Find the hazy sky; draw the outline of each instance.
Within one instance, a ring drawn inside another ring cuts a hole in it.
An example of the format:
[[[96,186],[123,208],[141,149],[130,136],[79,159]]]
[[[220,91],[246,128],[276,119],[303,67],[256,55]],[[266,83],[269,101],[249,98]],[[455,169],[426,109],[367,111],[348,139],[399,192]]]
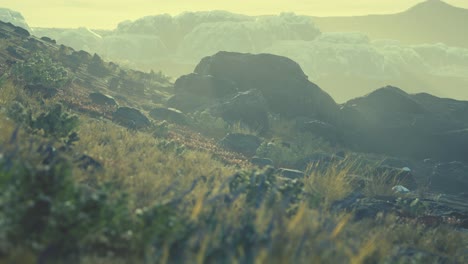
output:
[[[341,15],[360,15],[374,13],[393,13],[402,11],[424,0],[0,0],[0,6],[20,11],[25,17],[30,26],[37,27],[75,27],[84,26],[92,28],[114,28],[119,22],[129,19],[133,20],[143,16],[165,13],[176,14],[186,11],[213,10],[226,10],[234,12],[253,15],[262,14],[277,14],[284,11],[300,14],[320,16]],[[468,0],[447,0],[448,3],[461,7],[468,8]]]

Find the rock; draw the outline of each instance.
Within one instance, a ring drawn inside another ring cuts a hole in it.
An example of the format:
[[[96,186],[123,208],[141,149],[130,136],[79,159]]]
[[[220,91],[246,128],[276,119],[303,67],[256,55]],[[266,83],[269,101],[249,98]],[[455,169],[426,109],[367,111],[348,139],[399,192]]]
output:
[[[283,168],[279,168],[276,172],[278,174],[283,177],[291,179],[300,179],[304,178],[305,174],[303,171],[296,170]]]
[[[388,199],[379,198],[375,198],[365,197],[361,192],[355,192],[341,200],[335,201],[330,208],[334,211],[343,212],[341,211],[351,212],[355,211],[354,218],[355,221],[359,221],[366,218],[375,219],[376,216],[380,214],[388,214],[396,211],[395,203],[395,199],[388,197]]]
[[[153,108],[149,113],[149,114],[153,119],[158,120],[165,120],[169,122],[182,125],[186,125],[187,123],[187,117],[179,110],[173,108],[169,108],[159,107],[157,108]]]
[[[406,194],[410,192],[410,190],[405,187],[401,185],[397,185],[393,187],[392,186],[392,191],[394,191],[394,193],[402,194]]]
[[[255,155],[256,151],[263,141],[258,137],[254,135],[243,134],[239,133],[230,133],[220,141],[220,145],[230,150],[241,153],[247,156],[251,156]]]
[[[341,143],[342,139],[341,132],[337,127],[329,123],[318,120],[313,120],[311,121],[307,121],[300,125],[300,130],[303,132],[308,132],[320,137],[334,144],[336,144]]]
[[[56,40],[50,38],[45,36],[41,37],[41,39],[42,40],[49,43],[54,44],[56,44]]]
[[[410,197],[401,197],[397,198],[390,196],[384,196],[366,197],[362,192],[354,192],[343,199],[333,202],[331,206],[332,211],[339,212],[355,212],[354,220],[358,221],[367,218],[373,219],[380,215],[393,214],[402,217],[401,220],[430,226],[442,224],[448,224],[460,228],[464,220],[468,219],[468,206],[459,200],[450,196],[446,198],[422,199]]]
[[[314,117],[326,121],[332,121],[338,115],[338,106],[330,96],[316,85],[310,82],[300,67],[297,63],[285,57],[268,54],[250,54],[231,52],[218,52],[215,55],[203,58],[193,72],[203,75],[209,75],[219,79],[234,81],[240,91],[246,91],[254,89],[260,90],[265,98],[270,110],[286,118],[302,116]]]
[[[28,31],[30,31],[31,30],[21,13],[5,8],[0,8],[0,21],[7,22],[8,24],[8,22],[18,27],[20,27]]]
[[[128,128],[133,129],[138,129],[147,127],[151,125],[151,123],[148,118],[137,109],[132,108],[128,107],[119,107],[113,114],[113,121]]]
[[[193,73],[191,74],[182,76],[176,80],[174,87],[175,95],[168,100],[167,105],[174,108],[179,109],[185,112],[192,112],[204,107],[204,109],[218,102],[220,99],[235,95],[238,90],[234,83],[231,81],[219,79],[212,76]]]
[[[103,165],[99,162],[93,158],[87,155],[83,154],[77,159],[76,160],[77,163],[79,168],[86,170],[90,169],[91,170],[98,170],[103,168]]]
[[[452,160],[468,161],[468,112],[468,102],[446,99],[424,94],[411,95],[395,87],[387,86],[365,96],[351,100],[344,104],[340,111],[341,124],[340,129],[344,129],[344,140],[347,146],[359,152],[367,152],[382,153],[393,156],[402,157],[402,159],[421,159],[429,158],[448,162]],[[410,167],[409,164],[401,164],[396,167]]]
[[[211,111],[212,115],[222,117],[227,123],[233,124],[240,122],[246,125],[253,130],[262,133],[267,131],[269,127],[268,108],[265,99],[259,90],[250,90],[248,91],[239,93],[232,98],[226,100],[212,108]]]
[[[468,165],[461,162],[454,161],[447,163],[440,163],[435,166],[433,170],[432,175],[430,175],[430,189],[434,191],[441,192],[449,194],[457,194],[468,191]]]
[[[111,96],[103,94],[99,92],[95,92],[90,94],[89,97],[94,104],[101,105],[117,106],[118,104],[115,99]]]
[[[252,164],[261,168],[268,166],[274,166],[274,164],[273,160],[266,158],[262,158],[254,156],[254,157],[251,158],[250,161]]]
[[[166,104],[169,108],[173,108],[178,109],[186,113],[187,113],[205,110],[208,107],[213,105],[216,101],[211,98],[204,97],[187,94],[176,94],[169,98]]]
[[[177,79],[174,85],[175,94],[188,94],[197,96],[201,96],[209,98],[223,98],[227,96],[236,94],[238,90],[234,82],[229,80],[221,79],[216,78],[210,75],[203,75],[195,73],[193,73],[186,75],[182,76]]]

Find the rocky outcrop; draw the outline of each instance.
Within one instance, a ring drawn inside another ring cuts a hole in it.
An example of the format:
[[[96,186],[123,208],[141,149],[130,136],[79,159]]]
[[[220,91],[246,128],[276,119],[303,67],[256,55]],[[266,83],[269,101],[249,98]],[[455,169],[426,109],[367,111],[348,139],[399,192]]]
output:
[[[220,141],[220,145],[232,151],[238,152],[247,156],[254,156],[258,148],[262,142],[261,138],[254,135],[243,134],[239,133],[230,133]]]
[[[176,108],[186,112],[191,112],[208,110],[213,116],[222,118],[227,122],[231,124],[239,122],[254,130],[263,133],[269,129],[268,114],[278,114],[285,118],[304,117],[328,124],[336,124],[339,111],[338,106],[331,97],[317,86],[310,82],[298,64],[288,58],[267,54],[250,54],[230,52],[219,52],[212,56],[202,59],[192,74],[180,77],[175,83],[174,87],[175,95],[167,101],[167,106]]]
[[[175,94],[168,102],[168,106],[179,109],[185,112],[190,112],[204,108],[226,97],[235,95],[237,92],[237,86],[231,81],[219,79],[212,76],[209,76],[193,73],[188,75],[182,76],[175,81],[174,88]]]
[[[16,26],[20,27],[27,30],[27,31],[31,32],[31,30],[21,13],[5,8],[0,8],[0,21],[11,23]]]
[[[113,114],[113,121],[121,125],[131,129],[138,129],[147,127],[151,125],[151,123],[148,118],[137,109],[132,108],[128,107],[119,107]]]
[[[248,91],[239,93],[230,99],[226,100],[211,108],[211,113],[215,116],[221,117],[227,122],[231,124],[235,124],[239,122],[256,131],[261,132],[265,132],[269,129],[268,108],[265,98],[259,90],[250,90]]]
[[[151,117],[156,120],[165,120],[169,122],[182,125],[186,125],[187,123],[187,117],[180,111],[176,109],[170,108],[159,107],[157,108],[153,108],[149,113],[150,117]]]
[[[89,97],[94,104],[100,105],[117,106],[118,104],[116,101],[112,96],[104,94],[99,92],[95,92],[90,94]]]
[[[338,112],[338,107],[332,98],[325,92],[316,85],[310,82],[298,64],[288,58],[269,54],[251,54],[231,52],[218,52],[215,55],[203,58],[200,63],[196,66],[194,72],[202,75],[210,75],[216,78],[233,81],[241,91],[246,91],[254,89],[260,90],[265,98],[271,112],[279,114],[285,117],[307,116],[314,117],[326,121],[333,120],[336,116]]]
[[[468,133],[463,129],[468,128],[468,103],[449,99],[443,99],[423,94],[411,95],[395,87],[388,86],[377,90],[369,95],[352,100],[343,105],[340,112],[341,120],[341,129],[345,131],[344,136],[346,144],[356,150],[366,152],[376,152],[404,158],[422,159],[429,158],[445,161],[459,160],[468,162]]]

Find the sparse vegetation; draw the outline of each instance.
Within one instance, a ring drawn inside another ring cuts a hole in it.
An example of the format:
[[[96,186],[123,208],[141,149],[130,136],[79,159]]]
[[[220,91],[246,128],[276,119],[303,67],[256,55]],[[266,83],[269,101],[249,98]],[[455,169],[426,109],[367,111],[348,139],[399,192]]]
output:
[[[35,56],[17,65],[11,76],[0,77],[0,263],[196,263],[414,263],[443,262],[464,263],[468,261],[468,233],[460,231],[457,219],[445,219],[436,225],[427,224],[432,218],[426,219],[429,205],[417,196],[394,195],[391,191],[392,178],[371,173],[372,166],[361,164],[358,155],[310,161],[309,157],[322,152],[334,153],[338,150],[314,135],[297,131],[293,122],[277,119],[271,119],[272,129],[261,139],[265,141],[256,152],[259,157],[273,159],[275,167],[255,168],[241,155],[225,151],[215,142],[229,132],[258,133],[246,129],[240,124],[229,125],[221,119],[204,112],[193,114],[187,127],[160,121],[145,129],[137,130],[121,126],[111,120],[109,113],[97,107],[91,112],[85,112],[86,101],[78,101],[89,94],[89,87],[78,85],[51,99],[45,99],[33,93],[26,97],[22,86],[31,82],[61,88],[69,75],[53,75],[45,65],[60,67],[58,62]],[[333,205],[356,193],[371,198],[384,195],[402,210],[400,215],[393,211],[357,220],[355,210],[337,210]],[[303,177],[289,178],[277,172],[276,167],[298,167],[298,163],[309,168]],[[136,95],[125,102],[138,109],[143,108]],[[84,161],[99,165],[100,169],[92,170],[79,163]],[[134,72],[124,77],[136,82],[143,80]],[[96,56],[92,63],[106,67],[111,67]],[[160,74],[152,74],[154,78],[165,78]]]
[[[48,88],[60,88],[70,79],[70,75],[68,71],[59,63],[53,61],[50,57],[45,54],[41,53],[37,53],[25,61],[16,63],[12,70],[12,74],[16,81],[17,82],[23,85],[41,85]]]

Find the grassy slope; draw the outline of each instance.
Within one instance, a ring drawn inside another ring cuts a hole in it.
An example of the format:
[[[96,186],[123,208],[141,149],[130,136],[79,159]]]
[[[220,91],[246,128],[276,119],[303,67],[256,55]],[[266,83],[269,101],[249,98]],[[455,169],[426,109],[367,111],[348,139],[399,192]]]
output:
[[[9,163],[1,163],[0,186],[5,192],[9,187],[7,173],[18,177],[29,172],[35,180],[43,167],[44,155],[35,150],[40,146],[51,144],[59,149],[64,140],[43,136],[41,132],[21,125],[7,116],[6,111],[15,100],[21,102],[35,113],[47,111],[48,106],[58,101],[67,106],[68,111],[79,116],[80,124],[77,130],[80,140],[69,150],[60,154],[67,160],[73,160],[73,156],[85,153],[103,164],[103,170],[88,170],[79,168],[77,163],[72,163],[71,183],[63,183],[65,187],[75,188],[81,198],[74,200],[62,192],[49,196],[55,207],[63,211],[47,214],[46,232],[34,227],[31,232],[41,234],[40,238],[9,228],[7,215],[25,220],[21,212],[7,210],[0,212],[0,224],[7,228],[0,230],[0,263],[36,263],[57,240],[73,247],[66,250],[56,246],[57,256],[51,255],[47,260],[56,259],[59,264],[65,261],[75,263],[255,263],[391,263],[426,263],[437,260],[432,256],[420,254],[398,260],[391,259],[400,249],[413,248],[462,263],[467,261],[468,236],[448,226],[432,228],[402,221],[393,216],[381,216],[376,219],[353,222],[350,214],[330,212],[329,206],[332,202],[345,196],[353,190],[352,182],[346,178],[347,172],[333,168],[324,174],[309,174],[304,181],[304,192],[297,192],[297,186],[292,186],[290,191],[280,191],[272,187],[277,178],[269,172],[253,171],[241,156],[221,150],[212,141],[187,128],[171,126],[168,137],[154,135],[154,128],[141,131],[131,131],[108,121],[109,110],[97,107],[87,102],[86,94],[92,90],[84,85],[72,84],[62,87],[58,96],[47,100],[26,93],[20,85],[7,80],[0,86],[0,152],[3,160],[14,161],[15,168],[29,167],[27,171],[7,169]],[[52,224],[53,220],[81,217],[81,212],[66,209],[70,202],[75,203],[103,189],[109,198],[86,213],[91,220],[87,226],[56,233]],[[272,137],[284,138],[302,147],[301,153],[309,153],[315,146],[302,144],[308,140],[305,135],[296,142],[292,131],[279,127]],[[249,180],[239,183],[243,187],[233,191],[232,184],[234,172],[238,171]],[[132,106],[141,107],[150,102],[129,95]],[[5,206],[7,201],[16,199],[1,196],[0,205]],[[47,170],[46,178],[55,175],[53,171]],[[116,202],[122,194],[126,194],[123,202]],[[35,184],[30,190],[42,192]],[[12,193],[22,195],[18,186]],[[19,124],[20,129],[17,135],[14,130]],[[32,196],[33,202],[42,196]]]

